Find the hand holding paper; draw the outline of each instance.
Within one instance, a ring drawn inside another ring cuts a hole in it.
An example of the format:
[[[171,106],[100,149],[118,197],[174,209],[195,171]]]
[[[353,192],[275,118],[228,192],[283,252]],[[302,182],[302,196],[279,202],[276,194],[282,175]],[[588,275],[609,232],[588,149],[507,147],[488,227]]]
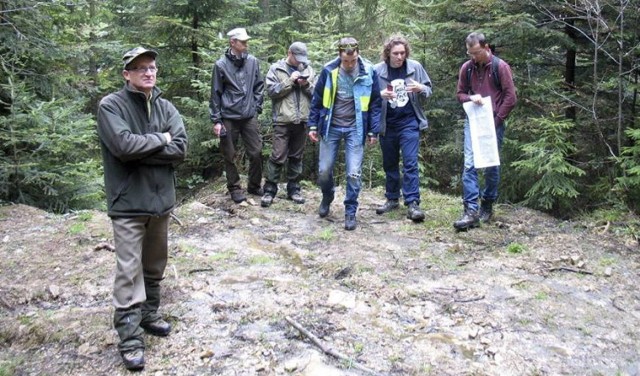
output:
[[[473,151],[474,165],[475,168],[483,168],[500,165],[498,148],[493,115],[492,101],[490,97],[484,97],[474,95],[471,102],[462,103],[468,118],[470,129],[471,142]]]

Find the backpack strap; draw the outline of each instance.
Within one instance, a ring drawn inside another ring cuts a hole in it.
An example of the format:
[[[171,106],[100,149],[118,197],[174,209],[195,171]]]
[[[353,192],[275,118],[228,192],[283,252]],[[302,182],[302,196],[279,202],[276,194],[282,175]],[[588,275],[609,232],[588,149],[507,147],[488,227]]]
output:
[[[492,55],[492,74],[494,82],[495,87],[500,91],[502,91],[502,89],[499,72],[499,67],[501,60],[500,58],[495,55]]]
[[[499,67],[501,59],[495,55],[492,55],[491,68],[491,72],[495,87],[500,91],[502,91],[502,89],[499,72]],[[472,73],[475,67],[473,61],[469,60],[467,63],[466,72],[466,92],[470,95],[474,94],[472,90],[471,85]]]
[[[474,64],[472,60],[468,60],[467,62],[466,73],[466,90],[467,94],[472,95],[473,93],[471,86],[472,73],[474,68]]]

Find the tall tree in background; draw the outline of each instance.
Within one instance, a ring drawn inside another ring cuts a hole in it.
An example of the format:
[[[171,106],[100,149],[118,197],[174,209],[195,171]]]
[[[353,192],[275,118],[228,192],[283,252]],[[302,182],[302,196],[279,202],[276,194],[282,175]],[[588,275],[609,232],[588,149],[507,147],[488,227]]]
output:
[[[629,205],[640,207],[640,198],[632,194],[640,184],[639,138],[637,128],[640,18],[637,0],[594,0],[586,1],[550,0],[514,2],[491,0],[432,0],[426,3],[407,0],[245,0],[230,2],[222,0],[140,1],[129,0],[37,1],[0,1],[0,200],[42,202],[42,206],[59,210],[90,204],[77,197],[92,197],[80,187],[99,192],[95,183],[100,174],[93,121],[94,106],[103,95],[122,87],[120,56],[124,50],[139,44],[159,50],[159,85],[180,108],[192,142],[188,163],[181,168],[183,187],[202,180],[202,171],[218,164],[208,113],[211,67],[227,46],[226,32],[235,27],[247,27],[252,37],[249,50],[261,60],[264,73],[270,64],[285,55],[288,45],[296,39],[306,42],[315,69],[335,57],[335,41],[348,34],[359,39],[362,56],[377,63],[383,40],[392,33],[402,32],[412,42],[412,57],[426,66],[435,87],[426,109],[431,125],[421,144],[423,184],[457,195],[462,159],[462,109],[454,99],[459,67],[465,60],[464,37],[471,31],[484,31],[498,54],[512,65],[520,102],[509,120],[503,155],[502,200],[520,202],[561,214],[576,207],[592,207],[626,198]],[[367,153],[365,184],[372,187],[382,182],[379,149]],[[308,179],[314,180],[314,148],[308,148]],[[259,122],[270,125],[270,105],[267,101]],[[61,175],[76,176],[75,183]],[[265,153],[269,153],[268,132]]]

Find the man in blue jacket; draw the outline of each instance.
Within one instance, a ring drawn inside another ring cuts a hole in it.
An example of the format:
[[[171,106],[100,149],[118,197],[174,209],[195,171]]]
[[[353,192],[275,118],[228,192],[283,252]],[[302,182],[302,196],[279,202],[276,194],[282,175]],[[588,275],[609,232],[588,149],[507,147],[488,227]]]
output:
[[[186,158],[187,136],[180,114],[168,100],[161,98],[162,92],[155,86],[158,69],[156,63],[157,52],[138,47],[125,53],[123,58],[124,66],[122,73],[127,83],[122,89],[103,98],[98,107],[98,133],[102,148],[108,215],[112,218],[117,266],[114,285],[113,302],[115,307],[114,326],[120,337],[118,346],[125,368],[138,371],[144,367],[144,345],[143,331],[156,336],[168,336],[172,327],[158,313],[160,302],[160,282],[163,278],[168,256],[168,234],[169,216],[176,203],[174,165]]]
[[[312,142],[319,142],[319,175],[318,182],[323,195],[318,213],[322,219],[329,214],[335,191],[333,170],[340,144],[344,139],[347,183],[344,203],[345,207],[345,230],[353,230],[357,227],[356,217],[359,193],[361,188],[361,169],[364,153],[364,145],[367,139],[370,145],[376,143],[380,127],[381,98],[377,77],[372,65],[359,56],[358,41],[350,36],[340,39],[338,46],[338,57],[324,66],[319,76],[312,100],[309,121],[309,137]]]

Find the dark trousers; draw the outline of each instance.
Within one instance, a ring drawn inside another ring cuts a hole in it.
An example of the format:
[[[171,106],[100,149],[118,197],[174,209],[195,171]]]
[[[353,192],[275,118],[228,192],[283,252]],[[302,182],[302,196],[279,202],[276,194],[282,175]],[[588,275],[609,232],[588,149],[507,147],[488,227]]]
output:
[[[256,117],[248,119],[232,120],[224,119],[223,122],[227,132],[227,136],[220,139],[220,150],[224,160],[227,183],[227,187],[230,192],[241,190],[240,177],[236,163],[238,138],[242,137],[244,146],[249,162],[248,189],[253,191],[257,190],[261,187],[262,171],[262,137],[259,130],[259,126]]]
[[[270,192],[275,196],[278,190],[277,185],[279,181],[284,164],[287,163],[286,177],[288,182],[287,187],[287,195],[291,195],[299,190],[299,183],[303,168],[302,160],[306,139],[306,128],[304,123],[298,124],[291,123],[282,125],[274,125],[273,138],[272,153],[268,161],[265,185],[265,192]]]
[[[417,125],[395,125],[391,126],[387,125],[386,134],[379,139],[383,157],[383,166],[386,176],[386,198],[390,200],[398,200],[400,196],[401,188],[405,205],[415,202],[420,203],[418,154],[419,150],[420,132]],[[400,155],[402,156],[402,177],[399,170]]]

